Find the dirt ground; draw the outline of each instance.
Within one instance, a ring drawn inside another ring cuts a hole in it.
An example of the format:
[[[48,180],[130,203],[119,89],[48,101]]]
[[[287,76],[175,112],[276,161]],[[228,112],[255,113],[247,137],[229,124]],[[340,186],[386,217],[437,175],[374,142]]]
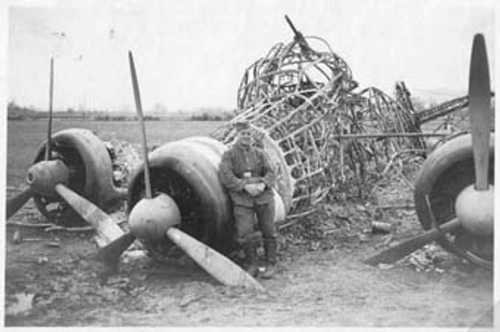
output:
[[[138,250],[130,250],[123,255],[119,273],[101,285],[95,273],[95,265],[89,258],[97,250],[90,233],[65,232],[61,231],[46,232],[41,229],[12,226],[7,226],[6,257],[6,308],[5,325],[10,326],[333,326],[491,327],[493,320],[493,275],[491,271],[476,267],[432,245],[420,255],[431,259],[431,265],[418,268],[411,260],[405,259],[393,265],[378,267],[367,266],[361,261],[390,243],[422,231],[412,211],[403,209],[392,214],[387,219],[395,226],[392,234],[377,234],[349,227],[340,227],[313,241],[297,236],[281,239],[280,270],[273,280],[260,280],[268,292],[262,293],[220,285],[186,257],[162,263],[155,262]],[[31,202],[8,221],[30,223],[45,222]],[[353,203],[333,208],[348,214],[341,217],[348,220],[360,206]],[[12,240],[16,229],[25,241],[17,244]]]

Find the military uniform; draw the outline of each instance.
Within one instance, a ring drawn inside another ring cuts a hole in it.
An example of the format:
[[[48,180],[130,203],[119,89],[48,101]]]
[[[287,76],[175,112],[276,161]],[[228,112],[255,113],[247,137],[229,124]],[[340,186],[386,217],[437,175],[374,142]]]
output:
[[[255,254],[255,244],[252,244],[248,237],[254,232],[254,217],[257,216],[258,224],[263,236],[264,242],[264,246],[268,263],[272,264],[276,264],[276,232],[274,224],[274,200],[272,188],[276,180],[276,174],[274,169],[267,156],[263,150],[254,146],[246,146],[241,144],[235,143],[232,148],[225,152],[222,157],[219,173],[221,181],[228,191],[233,203],[233,208],[236,232],[236,241],[241,244],[247,256],[250,256],[250,261]],[[260,182],[265,184],[265,189],[259,194],[255,196],[250,195],[244,188],[245,184]]]

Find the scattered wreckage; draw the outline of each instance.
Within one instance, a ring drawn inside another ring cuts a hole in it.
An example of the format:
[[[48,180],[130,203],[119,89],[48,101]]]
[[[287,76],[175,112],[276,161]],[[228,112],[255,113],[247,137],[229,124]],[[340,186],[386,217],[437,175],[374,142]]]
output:
[[[320,37],[304,37],[286,17],[295,35],[293,41],[287,44],[279,43],[246,70],[238,91],[238,108],[234,118],[217,129],[211,137],[192,137],[164,144],[148,154],[138,83],[131,53],[129,54],[136,107],[142,128],[144,161],[131,175],[126,192],[114,185],[112,163],[106,146],[89,131],[84,129],[70,129],[51,135],[51,116],[49,122],[48,139],[40,148],[27,176],[29,188],[7,201],[7,219],[33,196],[40,212],[50,219],[57,213],[75,211],[97,230],[96,239],[100,248],[96,258],[111,270],[115,268],[121,254],[138,237],[149,251],[166,256],[174,245],[181,248],[220,282],[232,285],[244,285],[261,289],[261,285],[223,255],[234,248],[230,202],[216,174],[222,154],[235,139],[234,121],[247,120],[258,144],[265,148],[278,170],[278,184],[274,191],[276,202],[276,222],[281,226],[284,221],[312,213],[317,204],[325,199],[338,178],[362,182],[365,174],[387,168],[398,154],[407,151],[427,156],[415,184],[415,208],[425,233],[368,259],[366,263],[375,264],[395,261],[433,240],[437,240],[444,248],[483,266],[491,266],[493,258],[493,135],[490,131],[491,99],[486,51],[482,35],[475,36],[470,71],[469,96],[455,100],[432,109],[418,112],[413,109],[408,91],[402,82],[396,85],[397,98],[393,99],[374,87],[355,91],[358,87],[346,62],[332,51],[328,43]],[[421,131],[421,124],[467,106],[470,113],[472,132],[445,141],[429,154],[424,137],[444,137],[444,133],[426,133]],[[125,233],[105,212],[111,210],[114,204],[127,197],[129,233]],[[55,204],[57,208],[52,213],[49,207]]]

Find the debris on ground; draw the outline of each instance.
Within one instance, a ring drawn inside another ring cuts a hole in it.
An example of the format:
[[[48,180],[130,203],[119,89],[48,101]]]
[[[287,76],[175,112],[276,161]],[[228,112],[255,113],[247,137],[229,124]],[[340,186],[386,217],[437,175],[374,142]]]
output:
[[[199,300],[205,296],[202,294],[186,294],[181,300],[178,305],[180,305],[178,306],[184,308],[186,307],[192,303],[193,303]]]
[[[389,264],[381,263],[377,265],[378,268],[382,270],[387,270],[393,268],[394,266],[393,264]]]
[[[127,264],[135,260],[140,259],[141,259],[147,256],[147,252],[146,251],[141,249],[130,248],[124,252],[121,257],[122,262],[123,264]]]
[[[49,261],[47,257],[43,256],[41,256],[37,258],[37,263],[40,265],[47,263]]]
[[[436,243],[430,243],[419,249],[415,251],[400,261],[400,265],[409,266],[413,268],[417,271],[421,271],[428,272],[434,271],[440,273],[444,273],[445,269],[440,263],[444,262],[448,258],[450,254],[443,249]]]
[[[392,225],[388,223],[384,222],[372,221],[372,233],[376,234],[379,233],[387,233],[391,232]]]
[[[120,305],[120,300],[139,294],[144,288],[140,280],[135,279],[133,274],[129,277],[122,274],[111,276],[105,284],[99,283],[98,276],[94,268],[92,260],[82,257],[77,258],[51,261],[42,275],[32,274],[24,276],[26,285],[28,285],[30,293],[37,294],[36,298],[18,295],[13,294],[19,298],[18,302],[12,301],[12,305],[8,308],[7,313],[12,315],[31,309],[41,311],[47,310],[52,307],[61,305],[66,308],[77,310],[86,306],[105,305]],[[40,257],[46,263],[47,257]],[[27,301],[31,300],[29,307]]]
[[[122,187],[126,187],[129,176],[135,167],[137,167],[141,162],[141,158],[139,152],[140,150],[139,146],[135,145],[123,140],[112,138],[111,140],[103,142],[105,145],[111,157],[113,169],[113,178],[115,185]]]
[[[316,212],[302,218],[300,222],[285,228],[280,231],[282,237],[279,239],[281,251],[285,256],[288,251],[292,252],[304,250],[308,251],[327,250],[346,245],[356,245],[369,239],[367,233],[371,231],[372,209],[370,204],[365,202],[362,205],[359,200],[347,200],[334,204],[320,203],[317,207]]]

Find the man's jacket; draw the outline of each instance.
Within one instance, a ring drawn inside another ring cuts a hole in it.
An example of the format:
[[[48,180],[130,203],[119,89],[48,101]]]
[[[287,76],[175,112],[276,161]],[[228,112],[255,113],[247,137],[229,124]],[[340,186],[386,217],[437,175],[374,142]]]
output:
[[[249,206],[256,204],[263,204],[272,201],[273,197],[272,189],[276,180],[276,173],[266,153],[260,148],[253,146],[246,147],[236,143],[232,147],[223,154],[219,170],[219,176],[223,185],[227,188],[234,205]],[[249,193],[244,190],[244,186],[247,182],[245,178],[245,173],[250,173],[251,178],[259,182],[263,182],[266,186],[265,190],[259,195],[252,197]]]

